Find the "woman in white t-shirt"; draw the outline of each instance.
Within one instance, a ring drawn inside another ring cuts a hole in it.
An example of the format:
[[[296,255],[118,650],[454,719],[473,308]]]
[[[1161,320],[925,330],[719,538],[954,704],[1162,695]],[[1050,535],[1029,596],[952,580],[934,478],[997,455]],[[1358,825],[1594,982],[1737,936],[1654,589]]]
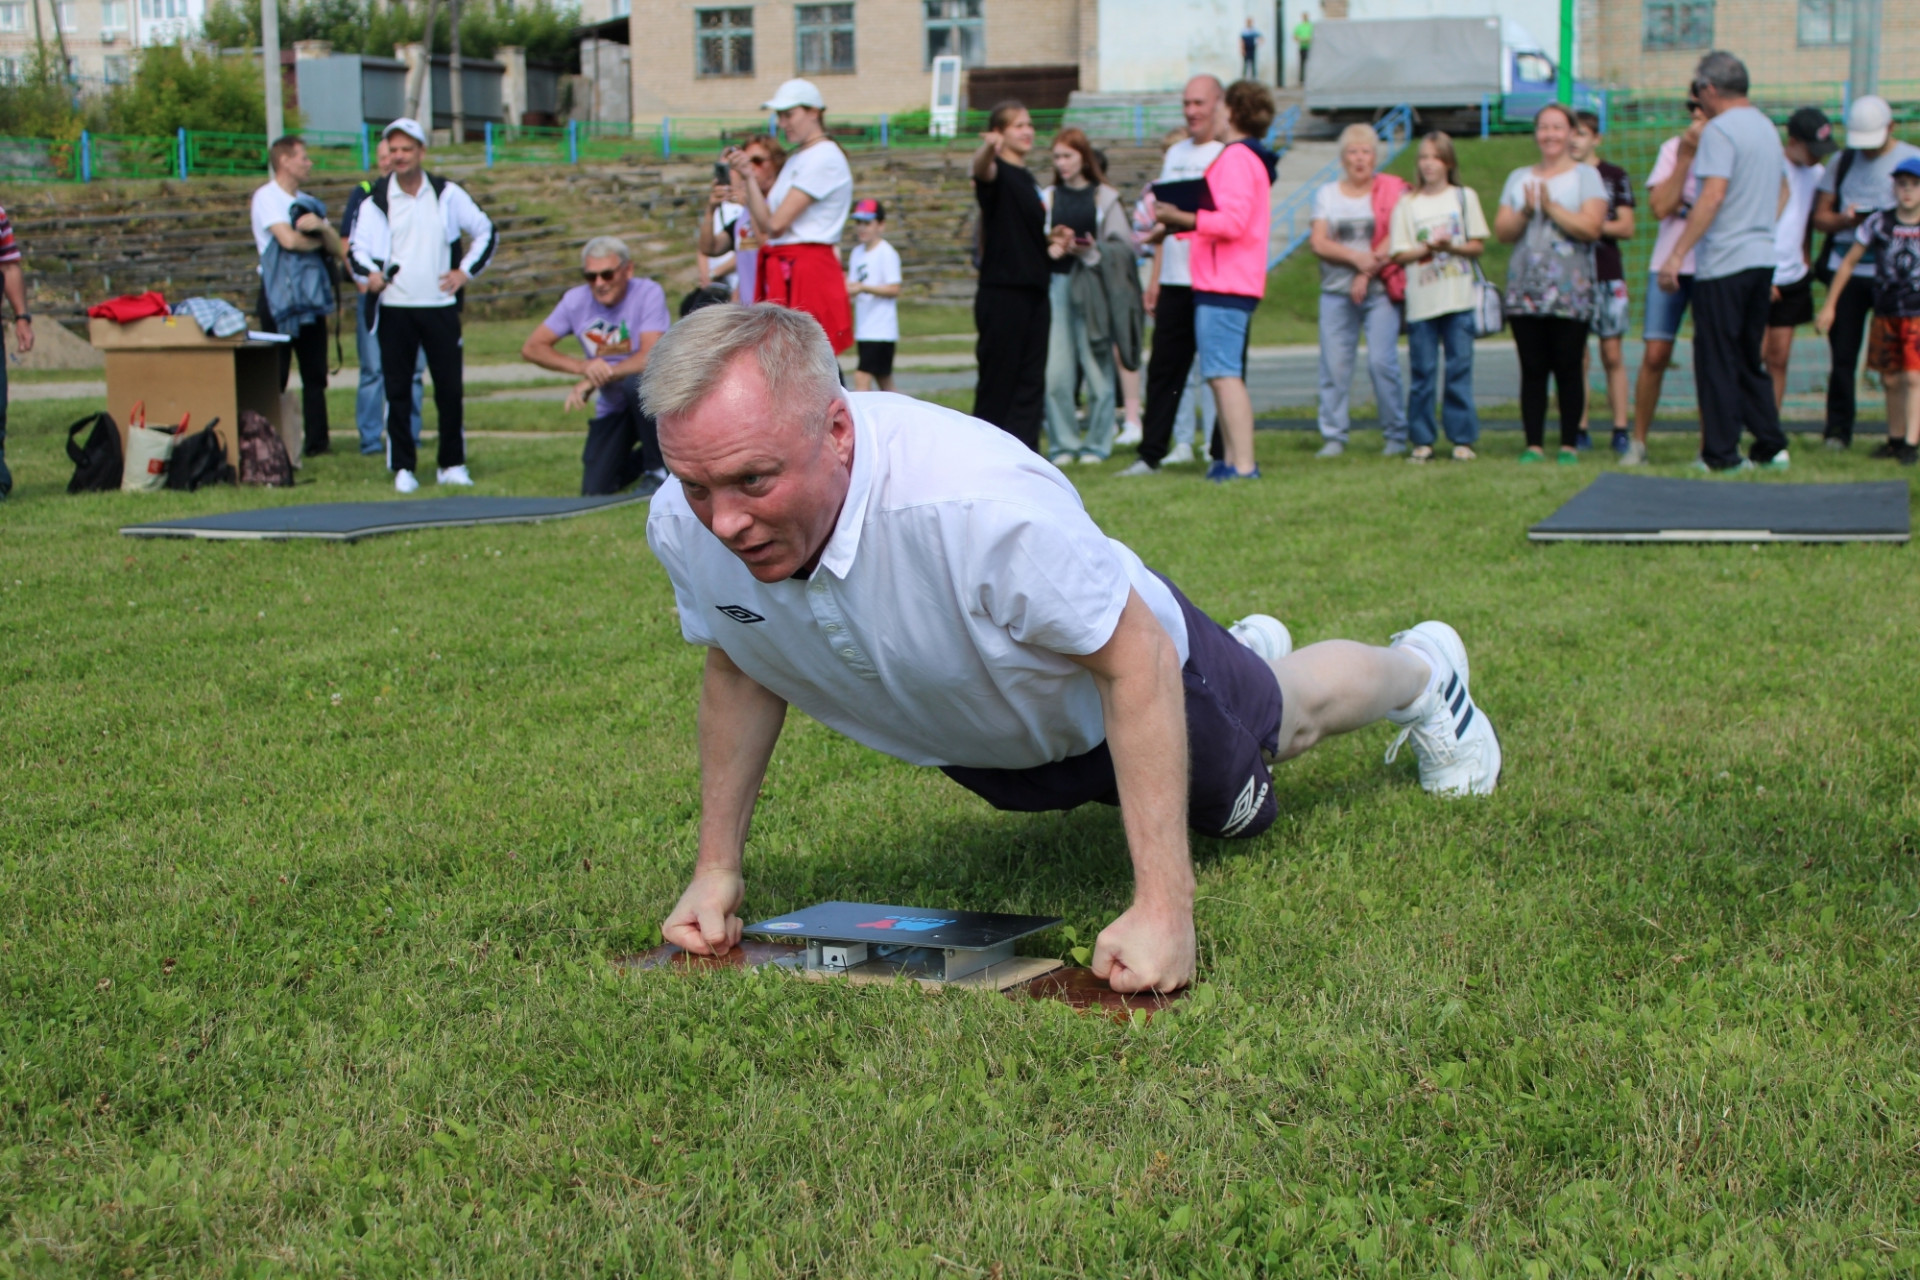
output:
[[[1360,334],[1366,334],[1369,368],[1385,440],[1383,452],[1390,456],[1407,453],[1404,397],[1397,354],[1404,274],[1388,253],[1387,221],[1406,184],[1396,176],[1379,174],[1380,140],[1371,125],[1353,124],[1339,136],[1343,174],[1314,193],[1309,248],[1320,259],[1319,330],[1319,429],[1324,440],[1317,457],[1336,457],[1345,451],[1350,424],[1349,401]]]
[[[837,354],[854,345],[852,314],[837,251],[852,202],[853,180],[846,154],[825,134],[824,101],[816,85],[799,78],[783,83],[763,108],[776,112],[790,151],[770,191],[764,192],[746,179],[749,166],[743,153],[728,152],[737,174],[734,198],[746,206],[762,242],[757,269],[757,299],[807,312],[820,322]]]
[[[1585,380],[1582,368],[1598,292],[1594,248],[1606,220],[1606,191],[1596,168],[1576,162],[1569,147],[1575,125],[1570,108],[1552,102],[1537,112],[1534,130],[1539,162],[1513,170],[1506,180],[1493,228],[1501,242],[1516,245],[1509,262],[1504,302],[1521,370],[1520,405],[1526,444],[1518,461],[1542,463],[1549,377],[1557,387],[1562,442],[1557,460],[1564,465],[1578,464],[1577,439],[1585,408]]]
[[[1414,463],[1433,458],[1435,385],[1441,348],[1445,351],[1444,427],[1456,461],[1472,461],[1479,428],[1472,387],[1474,328],[1479,278],[1476,265],[1489,232],[1476,192],[1460,185],[1454,148],[1449,134],[1434,130],[1420,141],[1417,159],[1419,187],[1401,198],[1393,210],[1389,248],[1394,260],[1406,269],[1406,312],[1411,385],[1407,418]]]

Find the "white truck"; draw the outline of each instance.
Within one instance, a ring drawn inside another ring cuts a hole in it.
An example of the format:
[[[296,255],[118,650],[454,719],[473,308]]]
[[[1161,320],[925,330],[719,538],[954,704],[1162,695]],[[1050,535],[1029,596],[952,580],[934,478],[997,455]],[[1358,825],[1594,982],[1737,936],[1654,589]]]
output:
[[[1425,123],[1440,124],[1451,119],[1477,121],[1483,102],[1506,103],[1509,115],[1517,108],[1527,112],[1555,96],[1556,63],[1516,21],[1492,16],[1475,17],[1422,17],[1368,20],[1323,20],[1315,25],[1305,93],[1307,110],[1334,119],[1368,119],[1406,102]]]

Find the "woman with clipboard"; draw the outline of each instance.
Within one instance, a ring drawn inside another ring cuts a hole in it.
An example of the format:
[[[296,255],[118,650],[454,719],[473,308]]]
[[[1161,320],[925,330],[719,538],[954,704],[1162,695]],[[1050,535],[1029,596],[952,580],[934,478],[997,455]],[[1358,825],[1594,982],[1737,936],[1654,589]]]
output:
[[[1206,172],[1203,192],[1193,194],[1197,208],[1190,212],[1163,198],[1156,183],[1156,219],[1170,231],[1191,231],[1191,266],[1195,305],[1195,328],[1201,372],[1214,390],[1225,439],[1226,460],[1212,465],[1207,478],[1215,483],[1260,477],[1253,450],[1253,411],[1244,376],[1251,317],[1264,295],[1268,265],[1271,190],[1278,158],[1260,142],[1276,114],[1273,96],[1264,85],[1243,79],[1228,88],[1225,99],[1228,113],[1227,146]],[[1174,199],[1183,199],[1182,184],[1169,184]]]

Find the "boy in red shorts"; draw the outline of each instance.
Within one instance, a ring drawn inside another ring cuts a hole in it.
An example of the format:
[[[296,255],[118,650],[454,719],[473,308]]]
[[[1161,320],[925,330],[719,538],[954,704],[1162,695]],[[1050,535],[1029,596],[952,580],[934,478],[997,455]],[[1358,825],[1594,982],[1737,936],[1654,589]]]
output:
[[[1901,465],[1920,463],[1920,156],[1902,161],[1893,172],[1895,207],[1874,213],[1858,228],[1856,242],[1840,265],[1815,325],[1823,335],[1834,325],[1835,301],[1853,275],[1854,268],[1868,252],[1876,253],[1878,264],[1873,282],[1873,315],[1866,366],[1881,375],[1887,396],[1890,437],[1899,442],[1894,453]]]

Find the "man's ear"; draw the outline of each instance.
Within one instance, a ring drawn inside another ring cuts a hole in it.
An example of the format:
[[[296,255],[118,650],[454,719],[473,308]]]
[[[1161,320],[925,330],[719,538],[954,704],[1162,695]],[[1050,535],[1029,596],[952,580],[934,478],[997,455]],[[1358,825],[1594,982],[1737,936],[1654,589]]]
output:
[[[827,429],[828,442],[842,466],[851,467],[854,451],[854,424],[849,403],[842,395],[833,398]]]

